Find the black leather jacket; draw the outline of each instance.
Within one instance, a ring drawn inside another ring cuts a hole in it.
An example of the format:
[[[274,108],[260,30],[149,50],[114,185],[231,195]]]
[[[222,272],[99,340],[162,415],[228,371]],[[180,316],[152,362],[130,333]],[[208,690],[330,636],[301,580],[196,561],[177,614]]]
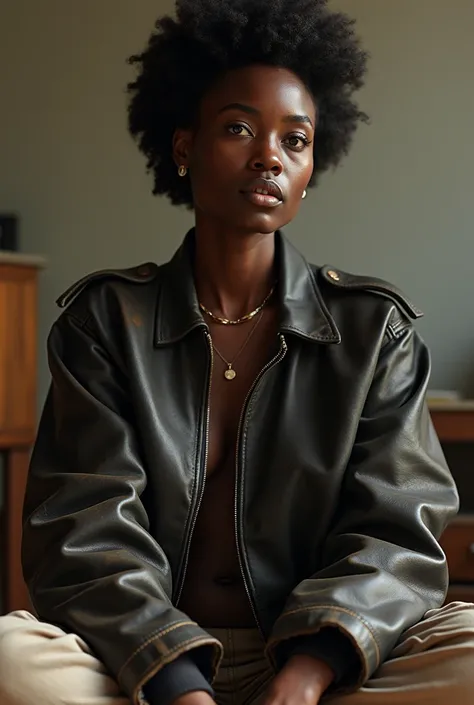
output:
[[[402,632],[444,600],[448,573],[438,538],[458,507],[457,493],[432,426],[424,399],[430,367],[428,351],[409,321],[421,315],[398,290],[385,282],[312,266],[278,233],[277,237],[281,315],[279,352],[260,373],[247,399],[238,437],[235,515],[239,555],[248,593],[271,658],[282,642],[334,625],[351,639],[361,661],[359,684],[365,681],[390,652]],[[199,311],[192,277],[192,231],[170,263],[95,273],[77,283],[60,298],[59,305],[66,308],[53,327],[48,344],[52,386],[47,399],[32,460],[26,496],[23,553],[24,571],[37,615],[84,637],[136,704],[142,685],[154,674],[188,650],[200,649],[201,663],[214,673],[221,659],[221,645],[176,607],[184,577],[191,538],[204,487],[211,352],[208,329]]]

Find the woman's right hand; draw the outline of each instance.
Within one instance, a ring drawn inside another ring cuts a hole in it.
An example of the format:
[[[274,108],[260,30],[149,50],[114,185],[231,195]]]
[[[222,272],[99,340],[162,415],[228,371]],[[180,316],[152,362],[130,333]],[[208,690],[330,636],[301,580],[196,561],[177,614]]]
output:
[[[193,692],[187,693],[174,700],[172,705],[216,705],[214,699],[205,691],[195,691]]]

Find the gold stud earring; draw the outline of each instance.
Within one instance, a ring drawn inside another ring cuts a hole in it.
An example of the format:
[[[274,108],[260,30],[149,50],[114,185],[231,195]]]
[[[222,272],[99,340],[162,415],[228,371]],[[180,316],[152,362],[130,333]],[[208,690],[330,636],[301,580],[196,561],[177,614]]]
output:
[[[185,177],[187,174],[188,170],[186,166],[182,165],[181,165],[178,170],[178,173],[180,177]]]
[[[307,191],[305,189],[302,196],[303,199],[305,199],[307,195]]]

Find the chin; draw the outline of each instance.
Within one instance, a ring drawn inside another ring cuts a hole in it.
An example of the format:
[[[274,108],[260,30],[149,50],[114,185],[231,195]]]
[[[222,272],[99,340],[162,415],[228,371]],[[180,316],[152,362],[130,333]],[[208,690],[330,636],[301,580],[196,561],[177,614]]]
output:
[[[249,234],[261,233],[262,234],[271,234],[286,225],[288,221],[284,221],[280,218],[275,218],[274,214],[270,215],[263,213],[259,213],[245,219],[240,219],[238,222],[234,221],[234,225],[238,227],[238,229],[246,232]]]

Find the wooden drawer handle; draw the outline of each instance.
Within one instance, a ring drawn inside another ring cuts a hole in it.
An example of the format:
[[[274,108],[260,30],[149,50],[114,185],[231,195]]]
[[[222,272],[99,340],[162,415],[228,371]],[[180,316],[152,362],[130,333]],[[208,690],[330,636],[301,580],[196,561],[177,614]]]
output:
[[[471,543],[469,547],[469,553],[474,556],[474,543]]]

